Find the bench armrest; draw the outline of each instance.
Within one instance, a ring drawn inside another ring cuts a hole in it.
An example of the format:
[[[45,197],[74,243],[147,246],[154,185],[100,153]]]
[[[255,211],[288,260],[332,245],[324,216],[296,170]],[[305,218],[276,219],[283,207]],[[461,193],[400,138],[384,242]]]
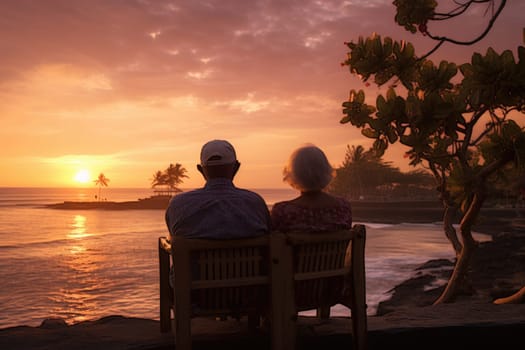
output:
[[[159,249],[168,254],[171,254],[171,243],[168,237],[159,237]]]

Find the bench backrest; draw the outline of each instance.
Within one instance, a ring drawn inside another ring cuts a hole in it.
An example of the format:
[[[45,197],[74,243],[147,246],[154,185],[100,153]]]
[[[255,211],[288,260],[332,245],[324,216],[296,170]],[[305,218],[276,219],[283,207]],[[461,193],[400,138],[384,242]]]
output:
[[[249,310],[254,312],[267,306],[270,286],[270,268],[269,264],[270,244],[270,236],[256,238],[227,240],[188,239],[181,237],[175,237],[172,246],[172,253],[174,270],[175,296],[179,298],[187,298],[188,290],[192,308],[191,312],[192,316],[205,315],[241,315],[246,314]]]
[[[367,321],[366,308],[366,299],[365,264],[364,258],[366,231],[365,226],[357,224],[352,229],[333,232],[299,233],[276,234],[284,242],[280,260],[282,275],[281,290],[278,294],[283,301],[281,314],[282,320],[282,334],[287,335],[278,342],[285,349],[294,349],[296,342],[296,322],[298,312],[308,310],[316,309],[318,318],[328,318],[330,314],[330,307],[339,304],[346,306],[351,312],[353,348],[361,350],[366,348]]]
[[[159,249],[161,288],[161,330],[169,330],[169,308],[166,312],[167,297],[165,292],[167,283],[166,274],[170,251],[174,270],[174,290],[171,304],[174,309],[176,349],[191,349],[191,318],[206,315],[254,316],[266,315],[271,319],[272,349],[287,349],[295,346],[297,312],[312,309],[321,310],[318,316],[329,317],[329,307],[341,302],[351,309],[354,345],[358,349],[365,349],[367,328],[365,295],[364,252],[366,231],[364,225],[355,225],[353,229],[335,232],[307,234],[297,233],[274,233],[260,237],[234,240],[217,240],[191,239],[175,236],[170,246],[165,238],[159,238]]]
[[[354,237],[354,232],[349,230],[335,232],[306,234],[302,233],[292,233],[286,234],[286,245],[288,252],[286,257],[291,259],[292,268],[291,275],[294,283],[293,287],[294,293],[295,307],[297,311],[303,311],[332,306],[341,302],[341,292],[344,287],[344,278],[350,274],[350,266],[349,260],[345,265],[345,258],[350,257],[351,242]]]

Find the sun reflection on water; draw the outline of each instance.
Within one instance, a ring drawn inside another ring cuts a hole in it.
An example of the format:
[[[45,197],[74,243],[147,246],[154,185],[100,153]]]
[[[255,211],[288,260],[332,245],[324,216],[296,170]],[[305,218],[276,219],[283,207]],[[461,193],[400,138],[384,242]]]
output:
[[[71,217],[67,234],[68,242],[63,261],[67,272],[64,282],[57,291],[50,298],[56,305],[53,310],[55,316],[78,322],[99,316],[98,313],[100,306],[99,296],[100,290],[106,284],[104,275],[101,271],[104,265],[105,256],[101,252],[96,242],[96,236],[88,225],[88,216],[77,214]]]
[[[86,248],[84,246],[76,245],[77,246],[72,246],[69,251],[72,254],[78,254],[82,253],[86,251]]]
[[[71,225],[72,229],[68,235],[66,236],[69,238],[74,239],[78,239],[90,236],[91,234],[87,233],[86,229],[86,225],[87,219],[85,216],[81,215],[75,215],[73,219],[73,223]]]

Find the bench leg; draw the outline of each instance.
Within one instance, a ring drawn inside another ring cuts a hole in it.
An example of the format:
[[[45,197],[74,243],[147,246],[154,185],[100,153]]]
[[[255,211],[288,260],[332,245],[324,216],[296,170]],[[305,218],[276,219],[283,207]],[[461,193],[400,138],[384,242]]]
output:
[[[158,252],[159,262],[159,283],[160,303],[159,307],[160,315],[160,324],[161,332],[167,332],[171,331],[171,319],[172,299],[173,291],[169,283],[170,255],[164,251],[161,247],[160,240],[159,241],[159,248]]]
[[[323,307],[319,307],[316,312],[317,317],[322,320],[326,320],[330,318],[330,306],[321,306]]]

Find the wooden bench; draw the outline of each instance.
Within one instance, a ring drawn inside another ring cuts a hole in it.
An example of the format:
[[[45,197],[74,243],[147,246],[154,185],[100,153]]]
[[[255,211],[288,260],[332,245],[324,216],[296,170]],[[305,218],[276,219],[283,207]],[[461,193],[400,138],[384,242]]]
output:
[[[366,231],[364,225],[355,225],[352,230],[314,234],[291,234],[273,233],[263,237],[229,240],[188,239],[176,236],[171,243],[164,237],[159,237],[160,309],[160,323],[162,332],[170,331],[172,309],[175,326],[175,340],[177,350],[191,349],[191,318],[203,316],[247,316],[251,327],[255,327],[263,316],[269,319],[273,350],[294,349],[296,341],[296,327],[297,313],[306,310],[317,309],[319,317],[328,318],[331,305],[342,304],[351,309],[353,349],[365,350],[367,328],[365,292],[364,253]],[[171,288],[169,281],[170,260],[174,267],[175,287]]]

